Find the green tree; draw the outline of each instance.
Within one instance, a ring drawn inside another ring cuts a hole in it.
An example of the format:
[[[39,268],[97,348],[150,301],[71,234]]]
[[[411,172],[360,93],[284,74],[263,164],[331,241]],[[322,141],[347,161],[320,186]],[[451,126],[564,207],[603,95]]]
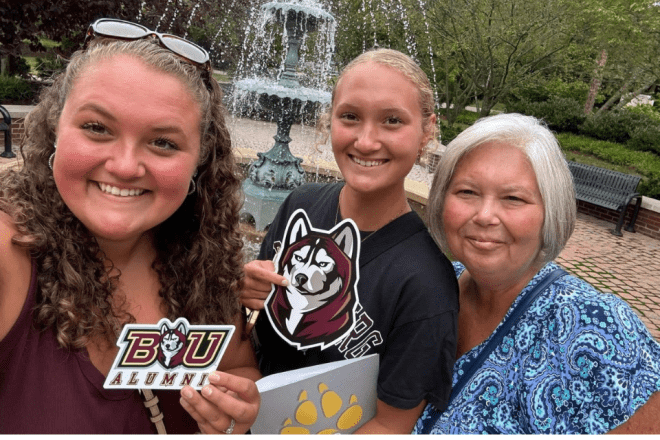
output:
[[[58,42],[70,42],[62,50],[75,50],[83,40],[89,23],[98,18],[105,16],[110,16],[120,18],[129,18],[137,16],[140,0],[91,0],[84,2],[69,0],[33,0],[23,1],[11,0],[0,4],[0,55],[3,59],[10,58],[17,58],[27,51],[44,51],[40,40],[45,37]]]
[[[609,98],[597,111],[601,113],[611,108],[624,96],[628,95],[628,100],[623,100],[617,107],[625,104],[631,98],[655,85],[660,74],[660,65],[657,54],[660,49],[660,10],[654,0],[590,0],[584,3],[583,16],[586,30],[583,44],[585,48],[590,48],[594,55],[592,59],[593,71],[590,94],[585,105],[585,113],[590,113],[593,108],[593,97],[601,89]]]
[[[383,47],[396,49],[414,56],[407,47],[406,41],[413,39],[408,16],[408,7],[405,0],[328,0],[328,6],[337,23],[337,30],[335,38],[336,50],[334,60],[340,69],[354,58],[365,51],[374,47]],[[397,14],[402,14],[399,20]]]
[[[46,50],[41,44],[42,39],[47,38],[61,44],[57,49],[58,54],[66,58],[74,51],[82,46],[89,24],[98,18],[109,17],[137,22],[160,32],[168,32],[191,39],[210,51],[218,62],[235,62],[242,45],[241,37],[247,21],[247,15],[255,0],[197,0],[177,0],[148,2],[140,0],[87,0],[83,2],[76,0],[11,0],[0,4],[0,57],[5,58],[9,57],[16,58],[27,52],[40,52]]]
[[[453,106],[456,112],[461,110],[469,96],[473,94],[478,100],[481,115],[488,115],[494,106],[514,87],[532,81],[538,76],[557,67],[559,53],[569,48],[577,32],[576,10],[574,2],[562,0],[456,0],[449,2],[433,2],[428,13],[436,55],[442,62],[439,69],[443,71],[444,85],[440,87],[444,99],[452,100],[446,103]]]

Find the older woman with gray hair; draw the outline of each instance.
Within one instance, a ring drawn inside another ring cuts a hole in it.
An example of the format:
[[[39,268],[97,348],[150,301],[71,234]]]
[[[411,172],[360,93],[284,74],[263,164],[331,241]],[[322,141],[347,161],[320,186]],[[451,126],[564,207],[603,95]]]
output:
[[[459,335],[449,407],[443,413],[428,404],[413,433],[541,433],[552,434],[624,432],[660,433],[660,346],[629,306],[615,295],[601,293],[587,283],[568,274],[552,261],[561,251],[575,228],[576,206],[572,177],[554,135],[535,118],[516,114],[504,114],[479,120],[449,144],[433,180],[428,212],[431,233],[443,250],[452,255],[460,292]]]

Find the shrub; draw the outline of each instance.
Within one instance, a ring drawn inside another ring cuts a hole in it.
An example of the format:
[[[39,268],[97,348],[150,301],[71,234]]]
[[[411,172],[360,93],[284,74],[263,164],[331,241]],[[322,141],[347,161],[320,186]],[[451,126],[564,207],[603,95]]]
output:
[[[542,81],[531,81],[531,82],[521,85],[510,91],[509,94],[505,100],[508,108],[510,103],[512,104],[520,101],[535,102],[539,102],[547,100],[550,96],[547,89]]]
[[[643,179],[638,188],[638,190],[641,194],[655,199],[660,200],[660,174],[655,174],[647,179]]]
[[[455,122],[463,124],[470,125],[474,124],[480,117],[479,113],[474,112],[466,110],[463,110],[458,116]]]
[[[455,124],[451,126],[446,125],[442,123],[440,127],[441,135],[441,141],[443,145],[446,145],[454,139],[463,129]]]
[[[653,105],[649,104],[643,104],[635,106],[626,107],[626,111],[630,112],[644,115],[651,119],[655,120],[656,122],[660,123],[660,110],[655,107],[655,100]]]
[[[585,121],[586,117],[584,113],[583,106],[580,102],[570,98],[554,97],[547,101],[539,104],[539,117],[543,118],[551,129],[558,131],[565,131],[575,133],[579,132],[579,126]]]
[[[609,111],[604,113],[590,115],[585,121],[580,128],[581,134],[601,140],[618,143],[624,143],[630,139],[629,131],[629,121],[624,121],[625,117],[621,111]]]
[[[5,104],[9,102],[29,100],[34,97],[34,92],[32,87],[29,82],[16,76],[0,76],[0,103]]]
[[[660,124],[656,123],[638,127],[631,133],[631,137],[625,144],[631,149],[641,151],[648,151],[660,156]]]
[[[8,69],[9,75],[16,75],[22,77],[26,77],[30,72],[30,67],[25,58],[18,56],[8,56],[9,64]]]
[[[629,167],[633,169],[639,174],[644,177],[637,191],[646,196],[656,198],[660,198],[660,157],[649,152],[637,151],[632,151],[628,149],[623,145],[610,142],[597,140],[584,136],[578,136],[567,133],[561,133],[556,135],[563,150],[568,151],[575,151],[594,156],[613,165]]]
[[[601,140],[620,143],[626,143],[634,137],[636,138],[632,145],[635,149],[644,150],[654,150],[654,146],[657,141],[653,141],[653,136],[657,133],[656,128],[660,126],[660,123],[652,116],[639,111],[631,111],[626,108],[618,111],[611,111],[593,115],[587,118],[580,128],[580,133]]]
[[[510,100],[506,102],[506,113],[518,113],[522,114],[531,115],[529,108],[532,102],[526,99],[522,100]]]
[[[581,103],[569,98],[552,97],[548,100],[543,102],[538,102],[520,101],[507,106],[507,111],[520,113],[536,117],[545,121],[550,129],[556,131],[578,133],[580,125],[585,121],[586,117],[583,111],[583,107]]]
[[[586,102],[587,96],[589,92],[589,85],[581,81],[566,82],[558,78],[550,80],[545,80],[541,79],[530,82],[518,87],[510,93],[507,102],[523,101],[534,102],[542,102],[555,98],[570,99],[582,103]],[[598,95],[596,101],[601,103],[604,99],[603,95]]]
[[[580,129],[581,134],[605,141],[625,143],[630,138],[625,127],[618,123],[618,114],[614,112],[604,112],[606,113],[590,115],[581,126]]]
[[[558,78],[548,81],[545,85],[549,98],[557,98],[568,99],[582,103],[586,102],[590,86],[586,83],[581,81],[565,82]]]

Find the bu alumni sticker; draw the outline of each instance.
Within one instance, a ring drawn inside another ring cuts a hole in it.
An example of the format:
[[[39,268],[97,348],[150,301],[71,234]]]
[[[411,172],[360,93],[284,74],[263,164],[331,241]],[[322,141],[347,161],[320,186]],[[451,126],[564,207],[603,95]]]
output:
[[[137,324],[126,324],[117,342],[119,351],[104,384],[104,389],[180,389],[187,385],[199,390],[208,383],[208,375],[216,370],[235,329],[233,325],[190,325],[186,318],[179,318],[173,323],[166,318],[162,318],[157,325]]]

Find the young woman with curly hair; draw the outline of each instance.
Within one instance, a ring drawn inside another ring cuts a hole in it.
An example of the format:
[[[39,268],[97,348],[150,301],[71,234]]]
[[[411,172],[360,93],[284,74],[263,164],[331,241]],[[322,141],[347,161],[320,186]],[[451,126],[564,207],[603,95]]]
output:
[[[117,26],[117,33],[136,25],[116,20],[100,20],[90,27],[90,45],[73,55],[67,68],[43,94],[39,103],[26,119],[26,138],[22,145],[23,167],[0,176],[0,433],[86,433],[153,432],[146,408],[136,390],[106,390],[101,387],[117,353],[116,336],[125,323],[156,323],[162,318],[186,317],[191,324],[233,324],[238,326],[219,368],[234,374],[215,373],[200,393],[187,386],[180,392],[157,392],[168,432],[245,432],[256,416],[260,399],[253,380],[258,373],[250,343],[243,335],[238,293],[242,275],[242,241],[237,228],[240,205],[240,184],[224,118],[219,85],[211,78],[207,52],[184,40],[148,32],[138,38],[99,34],[97,24]]]

